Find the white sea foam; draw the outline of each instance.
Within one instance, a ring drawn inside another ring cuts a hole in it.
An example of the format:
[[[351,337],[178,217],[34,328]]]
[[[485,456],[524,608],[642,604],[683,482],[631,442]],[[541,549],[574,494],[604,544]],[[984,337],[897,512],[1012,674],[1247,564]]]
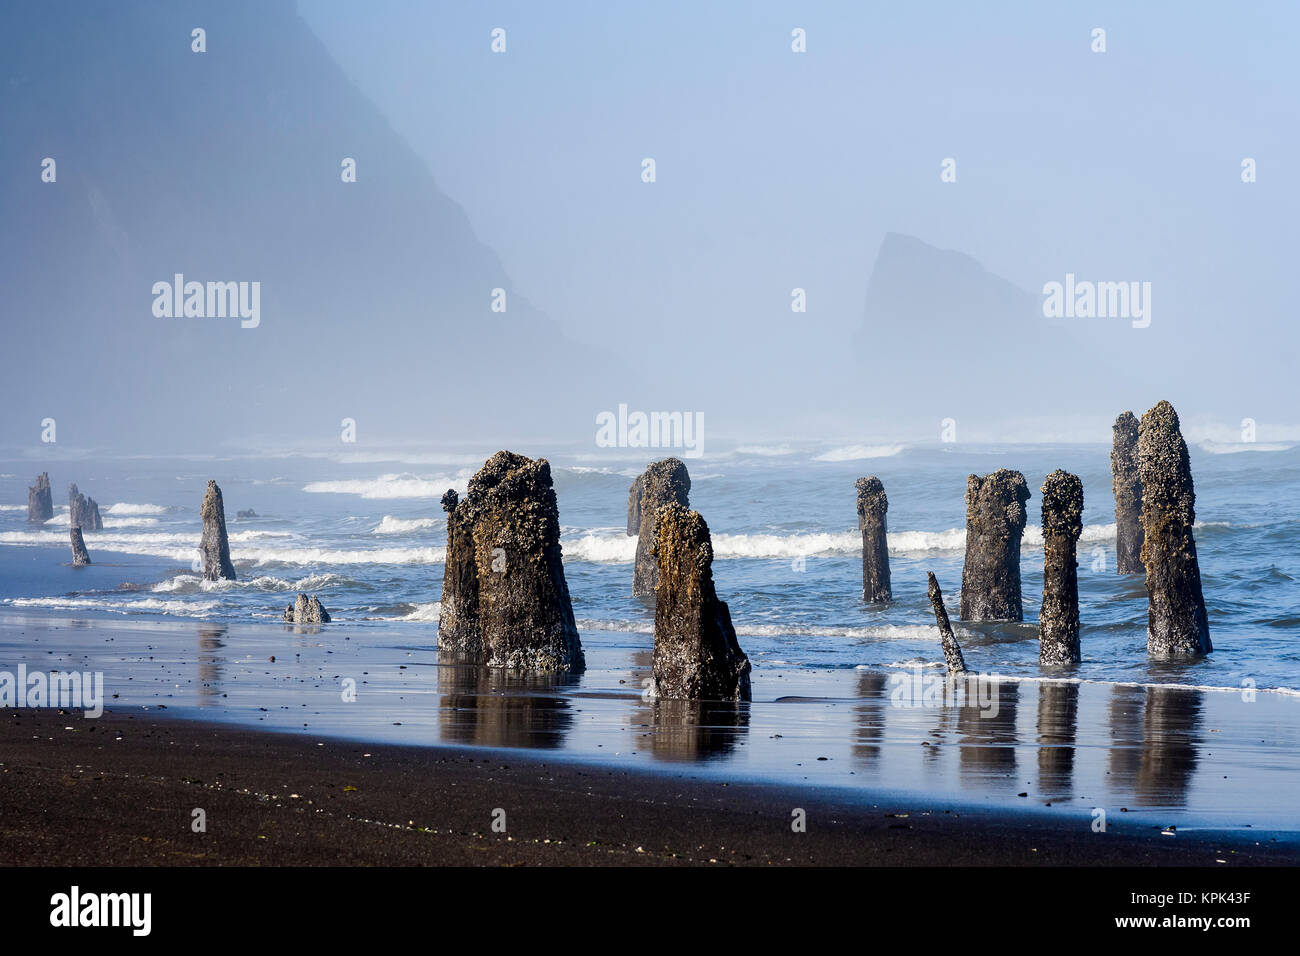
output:
[[[776,559],[859,554],[862,546],[861,532],[856,531],[838,532],[809,532],[784,535],[772,534],[737,534],[715,533],[712,537],[714,556],[719,559]],[[635,558],[637,539],[618,531],[608,532],[590,532],[563,541],[565,559],[610,563],[631,563]],[[964,550],[966,531],[960,527],[937,532],[909,531],[890,532],[886,537],[890,554],[901,555]],[[1109,541],[1115,539],[1115,528],[1113,524],[1085,526],[1080,542],[1085,544]],[[1041,527],[1031,525],[1025,528],[1022,543],[1026,548],[1042,547]]]
[[[905,446],[901,444],[879,445],[868,445],[856,444],[835,448],[813,458],[814,461],[831,462],[842,462],[895,456],[902,452]]]
[[[329,572],[312,574],[297,580],[288,580],[269,575],[233,580],[206,581],[196,574],[179,574],[155,584],[150,590],[155,593],[183,593],[216,592],[243,589],[251,589],[273,592],[319,591],[331,587],[352,584],[351,578]]]
[[[276,563],[295,565],[434,564],[445,561],[445,547],[359,549],[338,549],[274,544],[275,541],[293,537],[291,533],[272,531],[247,531],[231,534],[232,557],[236,565],[262,565]],[[87,534],[88,546],[104,551],[166,558],[190,564],[197,555],[200,534],[137,533],[133,534],[115,534],[106,530]],[[67,547],[66,536],[53,531],[24,531],[20,532],[0,532],[0,544]]]
[[[796,449],[786,444],[779,445],[739,445],[735,450],[736,454],[772,457],[785,456],[795,454]]]
[[[0,504],[0,511],[24,512],[28,509],[26,505],[16,505]]]
[[[432,517],[418,518],[400,518],[389,515],[385,515],[378,526],[372,530],[372,534],[400,534],[433,529],[437,523],[437,519]]]
[[[450,487],[463,495],[466,491],[469,477],[463,474],[455,477],[444,476],[422,477],[408,473],[395,474],[384,474],[372,479],[356,479],[309,482],[302,490],[309,493],[352,494],[368,499],[440,498]]]
[[[116,613],[148,613],[184,616],[204,616],[219,607],[217,601],[182,601],[147,598],[131,600],[119,600],[104,598],[39,597],[6,599],[3,603],[16,607],[32,607],[74,610],[104,610]]]
[[[1199,443],[1197,447],[1210,454],[1234,454],[1248,452],[1278,452],[1290,450],[1297,446],[1292,443],[1270,442],[1223,442],[1211,440],[1206,440]]]
[[[257,565],[273,564],[308,565],[373,565],[437,564],[445,562],[445,547],[353,549],[338,549],[305,547],[259,548],[241,548],[232,554],[236,564],[247,562]]]
[[[104,530],[109,530],[121,528],[149,527],[158,525],[159,519],[155,517],[115,517],[110,515],[106,517],[101,516],[103,521]],[[43,522],[42,527],[50,527],[69,528],[71,523],[70,512],[64,511]],[[88,529],[86,533],[92,533]]]
[[[440,620],[441,602],[437,602],[419,603],[414,604],[411,611],[403,615],[380,618],[381,620],[411,622],[428,622],[435,623]]]
[[[152,504],[115,503],[106,508],[103,514],[132,516],[159,515],[168,513],[176,509],[168,507]]]
[[[596,563],[632,563],[635,559],[637,537],[618,533],[601,534],[589,532],[580,537],[561,541],[565,560],[586,561]]]

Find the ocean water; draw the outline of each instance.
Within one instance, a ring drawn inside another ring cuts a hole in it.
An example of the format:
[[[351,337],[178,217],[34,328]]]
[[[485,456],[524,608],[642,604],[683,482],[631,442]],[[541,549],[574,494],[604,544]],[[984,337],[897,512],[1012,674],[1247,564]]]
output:
[[[704,515],[714,536],[714,578],[755,668],[888,672],[943,663],[926,593],[926,571],[935,571],[955,619],[960,588],[966,475],[1008,467],[1023,471],[1034,493],[1022,549],[1024,624],[955,624],[970,669],[1027,681],[1064,673],[1039,668],[1035,624],[1042,583],[1037,490],[1046,474],[1057,467],[1080,474],[1085,488],[1085,526],[1078,553],[1084,663],[1064,675],[1087,682],[1239,689],[1296,694],[1300,681],[1300,447],[1191,446],[1197,497],[1196,536],[1215,652],[1199,662],[1151,662],[1145,651],[1146,597],[1141,576],[1117,576],[1108,446],[881,445],[793,442],[713,449],[689,463],[692,506]],[[351,451],[276,458],[11,460],[0,463],[0,614],[271,624],[299,590],[317,594],[336,620],[370,641],[435,648],[446,530],[438,499],[449,486],[460,490],[493,448],[394,453]],[[566,574],[581,632],[632,650],[651,646],[653,609],[630,594],[635,538],[625,535],[628,485],[653,456],[641,449],[515,449],[551,459],[559,504]],[[854,481],[866,473],[880,476],[889,497],[889,544],[895,601],[885,607],[863,604]],[[209,477],[222,486],[237,582],[203,583],[194,568],[202,493]],[[85,535],[93,566],[72,569],[67,534],[66,485],[73,482],[101,505],[105,528]],[[55,490],[56,516],[39,529],[26,524],[26,486],[47,469]]]
[[[1151,662],[1146,655],[1144,582],[1116,573],[1107,446],[901,446],[792,442],[717,450],[691,462],[692,500],[713,531],[715,580],[753,664],[753,703],[722,706],[646,699],[653,647],[653,610],[630,594],[635,540],[625,534],[628,486],[649,458],[639,453],[520,447],[552,461],[563,532],[565,569],[589,665],[582,675],[519,675],[445,661],[435,649],[446,530],[438,500],[447,487],[460,489],[493,449],[305,456],[0,462],[0,669],[100,672],[107,706],[124,713],[148,711],[298,734],[380,742],[530,751],[615,767],[836,789],[873,803],[890,793],[905,805],[1035,810],[1071,826],[1092,827],[1099,808],[1124,827],[1228,830],[1253,841],[1300,841],[1300,808],[1291,797],[1300,781],[1300,547],[1300,450],[1193,447],[1198,503],[1197,540],[1215,651],[1201,661]],[[945,683],[938,635],[925,592],[927,570],[935,571],[956,614],[962,562],[965,478],[1004,466],[1021,469],[1034,489],[1057,466],[1079,473],[1085,483],[1085,532],[1079,549],[1083,664],[1049,671],[1039,668],[1035,628],[1043,556],[1035,521],[1021,548],[1026,623],[955,625],[975,679],[957,688]],[[874,472],[888,491],[893,604],[863,604],[854,479]],[[44,528],[26,526],[26,485],[46,469],[61,497],[71,480],[100,503],[106,528],[85,534],[93,565],[71,568],[66,504]],[[202,493],[209,477],[222,486],[238,582],[204,584],[194,570]],[[285,625],[282,610],[300,589],[317,594],[335,618],[326,626]]]

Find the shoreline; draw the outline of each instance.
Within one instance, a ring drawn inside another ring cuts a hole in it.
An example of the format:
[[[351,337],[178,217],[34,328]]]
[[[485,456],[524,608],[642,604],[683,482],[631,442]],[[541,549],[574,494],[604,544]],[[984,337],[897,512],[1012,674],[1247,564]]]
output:
[[[1112,821],[1105,833],[1014,810],[956,810],[939,798],[920,802],[869,792],[850,802],[826,789],[720,780],[687,772],[648,772],[582,764],[558,756],[463,747],[374,744],[109,710],[96,720],[53,710],[0,710],[0,858],[10,865],[487,865],[1111,865],[1251,866],[1300,864],[1300,844],[1203,831],[1162,835],[1148,825]],[[806,832],[792,832],[793,809],[806,811]],[[193,833],[194,809],[203,809],[207,832]],[[497,810],[504,810],[505,834],[492,831]]]
[[[589,668],[581,676],[520,675],[444,662],[425,627],[403,639],[350,626],[228,625],[175,621],[110,621],[0,613],[0,670],[103,672],[103,704],[120,715],[157,716],[226,728],[225,733],[276,731],[301,739],[453,750],[503,760],[557,761],[595,775],[623,773],[775,788],[860,807],[871,800],[951,810],[1034,816],[1059,829],[1085,827],[1102,811],[1111,824],[1157,832],[1163,828],[1300,842],[1300,816],[1285,796],[1295,789],[1296,698],[1262,692],[1248,704],[1241,694],[1211,693],[1183,687],[975,680],[961,700],[930,694],[936,674],[803,667],[760,658],[751,704],[718,706],[646,699],[641,692],[650,673],[651,651],[645,636],[598,632],[584,636]]]

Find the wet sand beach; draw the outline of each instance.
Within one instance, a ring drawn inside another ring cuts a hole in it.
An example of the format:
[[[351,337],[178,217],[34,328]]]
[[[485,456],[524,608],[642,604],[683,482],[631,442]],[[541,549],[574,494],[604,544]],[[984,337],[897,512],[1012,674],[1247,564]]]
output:
[[[6,865],[496,865],[1138,865],[1230,866],[1300,863],[1300,846],[1197,832],[1166,836],[1142,825],[1114,824],[1105,835],[1026,812],[954,809],[940,800],[918,802],[837,797],[835,793],[701,777],[687,770],[663,775],[591,766],[505,750],[377,745],[179,720],[155,713],[106,712],[99,720],[45,711],[8,711],[0,719],[4,760],[0,767],[0,862]],[[795,833],[790,825],[795,807],[806,811],[807,832]],[[193,832],[194,809],[204,810],[206,832]],[[505,833],[492,830],[494,811],[504,811]]]
[[[1273,692],[1244,696],[1185,687],[976,679],[957,696],[932,672],[815,669],[769,663],[755,670],[753,703],[720,705],[648,700],[641,691],[650,668],[648,634],[584,634],[589,669],[579,677],[520,676],[440,659],[430,633],[404,642],[358,627],[81,619],[29,614],[0,614],[0,650],[8,668],[103,672],[106,715],[96,719],[71,710],[8,710],[0,800],[8,862],[559,863],[581,862],[1128,863],[1300,862],[1300,810],[1294,805],[1297,698]],[[207,836],[188,831],[196,806],[208,812]],[[807,833],[791,830],[796,808],[807,811]],[[496,808],[506,810],[506,834],[491,830]]]

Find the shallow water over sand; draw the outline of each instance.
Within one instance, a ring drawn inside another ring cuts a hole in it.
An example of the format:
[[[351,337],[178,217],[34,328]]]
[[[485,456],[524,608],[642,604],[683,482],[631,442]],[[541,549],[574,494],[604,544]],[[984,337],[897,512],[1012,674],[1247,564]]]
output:
[[[438,661],[434,626],[411,631],[405,642],[364,627],[123,620],[82,620],[10,611],[0,612],[0,659],[6,668],[103,670],[107,706],[120,712],[164,706],[168,713],[284,731],[407,744],[526,748],[572,759],[640,769],[665,769],[725,780],[750,779],[842,789],[868,797],[885,792],[914,797],[919,804],[1034,809],[1060,816],[1063,825],[1090,825],[1100,807],[1110,818],[1159,827],[1232,829],[1256,837],[1300,840],[1300,808],[1293,796],[1300,782],[1300,698],[1269,692],[1247,695],[1182,687],[1029,680],[985,681],[965,687],[965,699],[944,700],[945,684],[931,673],[761,664],[753,673],[754,702],[735,706],[647,700],[642,691],[650,672],[651,637],[636,633],[584,632],[588,671],[560,681]],[[356,701],[343,701],[347,679],[355,681]]]

